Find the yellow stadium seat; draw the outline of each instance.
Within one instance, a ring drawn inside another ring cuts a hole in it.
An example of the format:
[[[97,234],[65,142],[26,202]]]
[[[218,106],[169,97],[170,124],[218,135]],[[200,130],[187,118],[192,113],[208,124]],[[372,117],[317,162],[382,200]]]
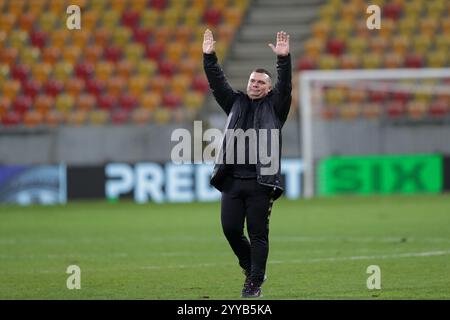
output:
[[[7,35],[6,31],[0,30],[0,48],[6,47],[5,46],[5,44],[7,39]]]
[[[447,54],[443,51],[438,51],[436,52],[429,52],[427,55],[427,63],[429,67],[436,68],[442,68],[448,66],[449,59]]]
[[[73,64],[75,64],[78,60],[81,55],[82,52],[80,47],[73,45],[69,45],[71,46],[65,46],[62,52],[62,57],[63,61]]]
[[[202,46],[198,44],[200,43],[194,42],[193,42],[189,45],[188,52],[188,56],[192,59],[196,61],[201,61],[203,55]],[[217,46],[217,43],[216,44]]]
[[[352,23],[355,21],[355,17],[356,17],[359,11],[359,7],[358,9],[353,3],[348,3],[341,6],[341,16],[343,19],[343,20],[347,22]]]
[[[450,35],[450,17],[446,17],[441,20],[442,29],[442,33],[445,34]]]
[[[395,29],[397,26],[395,22],[393,20],[389,19],[384,19],[382,22],[382,26],[380,30],[379,29],[379,34],[384,37],[389,37],[393,34]]]
[[[418,119],[422,119],[427,113],[428,109],[427,107],[427,103],[420,101],[413,100],[413,101],[408,102],[406,108],[409,118],[417,120]]]
[[[329,22],[322,20],[320,20],[312,25],[312,30],[313,38],[319,40],[319,39],[323,41],[328,38],[329,35],[331,30],[331,26]]]
[[[20,30],[16,30],[12,31],[9,37],[9,41],[11,46],[20,50],[22,48],[27,45],[28,37],[28,33],[24,31]]]
[[[44,119],[45,122],[48,126],[53,127],[59,126],[65,123],[65,118],[66,120],[65,114],[57,110],[50,110],[49,112],[45,114]]]
[[[323,41],[319,38],[311,38],[305,42],[304,47],[305,55],[310,58],[315,59],[320,55],[323,50],[325,45]]]
[[[157,70],[157,66],[155,62],[154,61],[145,59],[138,62],[137,67],[138,68],[136,68],[139,75],[144,75],[142,76],[150,77],[154,75],[156,70]]]
[[[388,41],[386,38],[379,36],[375,36],[371,38],[369,43],[370,49],[371,52],[374,53],[382,54],[386,49],[388,45]]]
[[[127,0],[110,0],[110,3],[111,9],[119,13],[120,15],[124,10],[127,5],[128,5]]]
[[[153,118],[157,124],[166,124],[170,121],[171,117],[171,113],[168,109],[162,108],[157,108],[154,113]]]
[[[356,89],[350,89],[348,92],[348,98],[351,103],[360,103],[366,100],[367,98],[367,92],[366,90]]]
[[[349,21],[347,21],[343,20],[345,21],[340,21],[333,27],[336,37],[342,39],[348,39],[350,35],[350,34],[354,27],[354,23]]]
[[[116,46],[122,47],[130,44],[128,44],[130,40],[131,36],[131,32],[129,28],[125,27],[116,27],[112,34],[113,42]]]
[[[79,48],[84,48],[87,44],[90,38],[91,32],[92,31],[84,28],[80,29],[82,30],[73,30],[72,33],[72,43],[76,46],[81,47]]]
[[[55,102],[55,106],[56,110],[61,112],[62,113],[67,113],[71,111],[74,105],[75,99],[70,95],[66,93],[61,93],[56,97]]]
[[[367,103],[369,104],[365,104],[361,109],[361,112],[364,118],[369,119],[377,119],[380,117],[382,109],[382,105],[378,103]]]
[[[148,2],[147,0],[132,0],[130,3],[131,10],[138,12],[141,12],[145,9]],[[178,2],[183,2],[181,1],[175,1]]]
[[[107,89],[108,93],[114,96],[118,96],[122,94],[124,91],[124,90],[126,83],[125,79],[121,77],[116,76],[110,78],[106,81],[107,85]]]
[[[94,110],[88,113],[88,118],[89,122],[95,125],[103,125],[109,121],[109,112],[105,110]]]
[[[171,92],[179,96],[185,95],[184,94],[190,86],[192,81],[192,78],[186,75],[178,75],[172,79],[171,82]]]
[[[178,21],[179,21],[181,15],[181,11],[179,9],[175,8],[172,8],[165,11],[164,10],[163,17],[163,25],[168,26],[166,27],[174,28],[178,25]]]
[[[63,0],[49,0],[48,8],[50,11],[51,12],[57,15],[61,14],[61,12],[65,12],[66,9],[68,5],[67,1]]]
[[[25,9],[24,11],[25,1],[23,0],[16,0],[14,1],[9,1],[9,4],[7,12],[14,14],[17,17],[24,13]]]
[[[187,26],[191,27],[195,27],[199,24],[201,17],[202,10],[190,7],[185,11],[184,18],[184,24]]]
[[[325,94],[326,100],[327,103],[333,105],[338,105],[342,103],[346,96],[345,94],[346,94],[345,90],[340,88],[329,88],[326,92]]]
[[[136,61],[128,60],[123,60],[116,64],[116,72],[118,76],[123,78],[125,79],[130,77],[133,73],[135,69]]]
[[[345,120],[354,120],[359,117],[361,110],[358,104],[347,104],[345,105],[340,107],[339,110],[340,117]]]
[[[403,55],[393,52],[389,53],[387,53],[384,57],[384,66],[387,68],[399,68],[403,66]]]
[[[57,20],[57,16],[55,13],[51,12],[44,12],[40,17],[39,21],[40,29],[45,32],[52,32],[56,29],[55,27]]]
[[[362,63],[364,68],[367,69],[375,69],[380,67],[382,62],[381,57],[379,54],[373,53],[369,53],[371,54],[367,54],[362,57]]]
[[[338,62],[336,57],[333,55],[328,54],[324,54],[319,57],[319,62],[318,64],[320,69],[336,69],[337,65],[338,67]]]
[[[0,96],[0,119],[10,110],[12,102],[11,99],[6,97]]]
[[[450,33],[444,34],[446,33],[439,35],[438,34],[435,38],[435,43],[437,51],[445,52],[449,50],[450,48]]]
[[[54,72],[54,78],[61,81],[65,81],[71,77],[73,73],[73,64],[69,62],[65,61],[60,61],[54,65],[54,69],[53,74]]]
[[[195,60],[191,58],[186,58],[179,62],[179,71],[183,74],[185,74],[192,77],[196,71],[200,68],[199,63]]]
[[[131,94],[135,96],[138,96],[142,94],[146,91],[149,81],[147,77],[140,75],[136,76],[132,76],[128,81],[128,89]]]
[[[66,123],[71,126],[80,126],[85,124],[87,119],[87,112],[84,110],[75,110],[67,114],[66,119],[67,119]]]
[[[3,96],[12,100],[15,98],[20,91],[21,86],[19,81],[17,80],[5,80],[3,83],[2,92],[3,90]]]
[[[422,34],[421,34],[414,37],[413,40],[414,51],[417,53],[424,54],[428,51],[430,47],[432,42],[432,38],[429,36]]]
[[[416,30],[418,23],[417,19],[413,17],[405,17],[398,22],[398,25],[400,33],[401,34],[405,36],[409,36],[413,34]]]
[[[40,16],[43,10],[46,5],[46,1],[45,0],[43,1],[30,1],[28,4],[28,8],[29,12],[36,16]]]
[[[144,47],[141,44],[137,43],[129,43],[125,48],[125,57],[126,59],[134,62],[135,63],[139,60],[140,60],[143,55],[144,51]]]
[[[188,110],[192,110],[196,111],[200,109],[202,106],[204,102],[205,97],[204,94],[197,92],[192,91],[185,94],[183,100],[184,104]]]
[[[109,1],[110,0],[98,0],[94,1],[89,1],[89,3],[91,7],[92,10],[91,11],[99,12],[103,12]]]
[[[34,79],[42,83],[46,82],[52,70],[53,69],[51,64],[47,63],[40,63],[32,66],[32,74]]]
[[[157,43],[167,44],[168,39],[171,39],[173,31],[173,29],[169,27],[165,26],[161,26],[154,31],[154,41]]]
[[[360,57],[354,54],[343,54],[340,58],[340,68],[345,69],[355,69],[360,67]]]
[[[14,14],[10,13],[5,13],[1,15],[0,16],[0,30],[4,31],[7,33],[8,33],[12,30],[14,25],[16,21],[16,17]]]
[[[111,77],[114,71],[114,67],[115,68],[113,63],[108,61],[102,61],[95,65],[95,75],[97,79],[104,80],[106,81],[107,80]]]
[[[208,0],[192,0],[191,5],[194,9],[195,8],[199,9],[203,11],[206,7],[208,2]]]
[[[39,48],[25,46],[27,47],[23,47],[20,51],[20,58],[22,63],[29,65],[33,65],[39,61],[40,57],[40,52]]]
[[[242,9],[238,7],[227,7],[223,12],[224,19],[226,24],[231,26],[235,28],[240,25],[243,15],[243,9]]]
[[[235,32],[235,28],[232,26],[225,24],[218,26],[217,31],[218,39],[222,42],[227,44],[231,43],[234,37]]]
[[[351,37],[347,42],[347,45],[349,52],[357,55],[361,55],[364,51],[365,52],[368,45],[368,40],[362,37],[354,37],[356,38]]]
[[[5,79],[9,78],[10,74],[10,68],[8,64],[0,64],[0,85],[2,84]]]
[[[150,90],[154,91],[160,94],[162,94],[168,87],[170,81],[171,80],[166,77],[159,75],[157,75],[153,77],[150,79],[149,87],[150,85]]]
[[[159,15],[157,11],[155,10],[147,9],[145,10],[144,10],[141,16],[142,26],[146,28],[152,28],[158,25],[159,19]]]
[[[119,17],[120,19],[119,13],[113,10],[109,9],[103,13],[102,20],[103,24],[102,22],[103,27],[104,27],[110,30],[114,30],[119,24]]]
[[[93,41],[94,43],[103,47],[108,46],[110,41],[111,35],[111,30],[107,28],[103,27],[101,27],[94,30],[93,39]]]
[[[39,112],[44,115],[45,115],[53,108],[54,104],[54,99],[52,96],[43,94],[38,94],[40,95],[37,95],[34,102],[34,106],[35,110]]]
[[[70,95],[76,97],[80,95],[84,90],[85,88],[85,81],[79,78],[78,78],[75,77],[67,79],[67,80],[65,84],[65,91]]]
[[[161,105],[162,99],[161,95],[157,92],[149,91],[148,93],[144,93],[140,98],[140,104],[142,107],[151,111],[155,110],[157,108]]]
[[[398,54],[403,55],[405,54],[410,45],[410,40],[407,36],[401,35],[391,38],[393,39],[391,40],[393,51]]]
[[[324,5],[320,7],[319,12],[320,20],[329,22],[334,20],[336,15],[336,7],[333,5],[329,3],[326,5]]]
[[[84,53],[84,57],[86,62],[93,64],[96,64],[102,55],[103,51],[103,47],[97,44],[93,44],[85,48]]]
[[[169,43],[166,49],[167,55],[167,59],[172,62],[176,62],[180,61],[185,52],[185,47],[183,44],[176,42],[172,42],[174,43]]]
[[[176,41],[178,43],[185,45],[190,42],[193,32],[193,28],[186,25],[182,25],[178,27],[177,27],[175,35]]]
[[[132,113],[131,118],[133,123],[139,125],[144,125],[148,124],[151,118],[151,111],[147,109],[143,108],[136,108],[136,109],[132,111]]]
[[[61,48],[65,46],[65,44],[70,42],[69,39],[70,39],[73,32],[65,28],[61,28],[56,30],[52,32],[50,37],[51,39],[52,46]]]
[[[35,127],[43,124],[44,117],[43,116],[40,112],[33,110],[28,110],[24,115],[23,122],[26,127]]]
[[[44,47],[42,53],[42,61],[43,61],[52,65],[54,65],[59,59],[61,55],[61,50],[57,47],[56,47],[46,46],[48,47]]]
[[[438,25],[438,21],[432,18],[426,17],[428,18],[424,18],[420,19],[420,30],[422,35],[426,35],[430,36],[434,35]]]
[[[96,103],[96,99],[94,95],[85,93],[81,93],[76,99],[76,107],[78,110],[89,111],[95,108]]]

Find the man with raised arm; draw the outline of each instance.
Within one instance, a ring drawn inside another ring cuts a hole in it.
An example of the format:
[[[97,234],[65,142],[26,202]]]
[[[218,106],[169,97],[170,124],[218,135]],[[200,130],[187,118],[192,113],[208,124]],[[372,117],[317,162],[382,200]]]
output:
[[[273,203],[282,193],[280,169],[281,147],[281,130],[287,118],[291,103],[291,59],[289,51],[289,35],[283,31],[277,33],[276,45],[268,44],[276,56],[277,77],[275,85],[269,72],[262,68],[255,68],[249,77],[246,93],[231,89],[219,64],[214,49],[215,43],[212,32],[208,29],[204,32],[203,51],[204,69],[212,92],[217,102],[227,115],[226,133],[233,132],[244,132],[244,143],[238,143],[239,135],[234,135],[237,139],[225,139],[216,161],[210,183],[221,192],[221,220],[223,231],[245,275],[245,281],[241,294],[242,298],[256,298],[261,296],[261,286],[266,279],[266,266],[269,248],[269,219]],[[249,240],[244,234],[244,225],[246,221]],[[271,155],[268,163],[266,155]]]

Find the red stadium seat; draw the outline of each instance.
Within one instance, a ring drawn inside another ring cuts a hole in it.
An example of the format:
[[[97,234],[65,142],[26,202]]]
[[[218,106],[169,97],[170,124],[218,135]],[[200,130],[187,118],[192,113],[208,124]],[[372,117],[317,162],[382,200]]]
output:
[[[13,78],[20,81],[20,82],[24,82],[29,76],[30,72],[30,68],[28,66],[21,64],[17,64],[15,65],[14,65],[11,71],[11,74]]]
[[[198,75],[200,76],[196,76],[193,80],[192,87],[195,91],[199,91],[200,92],[205,93],[209,91],[209,84],[205,76],[203,75]]]
[[[14,111],[10,111],[6,113],[6,115],[0,120],[2,120],[2,124],[7,127],[12,126],[16,126],[20,124],[22,120],[22,117],[20,113]]]
[[[429,114],[433,117],[442,117],[449,113],[450,109],[448,108],[450,108],[449,104],[444,101],[441,101],[440,100],[433,102],[430,106],[429,110]]]
[[[210,8],[206,10],[204,14],[204,22],[208,25],[213,26],[217,26],[220,24],[222,17],[222,15],[220,11],[216,9],[212,8]]]
[[[405,112],[405,106],[402,102],[398,101],[391,101],[393,102],[389,102],[386,107],[386,112],[390,118],[395,119],[401,118],[404,116]]]
[[[424,60],[422,56],[418,54],[408,54],[405,59],[405,66],[409,68],[420,68],[424,66]]]
[[[152,33],[150,29],[148,28],[138,27],[133,29],[133,37],[135,41],[144,45],[148,45],[147,44],[149,41],[150,36],[151,38]]]
[[[89,78],[93,75],[94,71],[94,67],[92,64],[88,63],[80,63],[75,66],[75,72],[76,76],[84,79],[88,79]]]
[[[298,71],[307,70],[312,70],[316,68],[315,61],[312,59],[307,57],[303,57],[299,59],[296,66]]]
[[[168,93],[167,93],[163,96],[162,105],[170,109],[173,109],[177,107],[181,104],[182,101],[180,97],[174,94]]]
[[[32,98],[28,96],[18,96],[13,102],[13,109],[17,112],[23,115],[26,112],[31,109],[32,103]]]
[[[23,88],[22,86],[23,92],[26,96],[29,96],[34,99],[36,96],[40,91],[42,86],[41,83],[33,79],[29,79],[23,83]]]
[[[158,63],[159,73],[164,76],[169,77],[173,76],[176,71],[176,65],[174,62],[166,61],[161,61]]]
[[[164,51],[164,45],[160,43],[150,43],[146,48],[146,54],[147,58],[154,60],[159,60]]]
[[[130,28],[135,28],[139,23],[139,17],[140,19],[139,12],[137,12],[132,10],[128,10],[122,13],[122,24]]]
[[[117,125],[121,125],[127,123],[129,119],[129,112],[128,112],[124,110],[116,110],[118,111],[114,111],[111,115],[111,120],[113,124]]]
[[[137,106],[138,102],[138,100],[135,96],[128,94],[124,94],[120,96],[119,101],[119,106],[124,110],[129,111],[133,109]]]
[[[109,94],[106,93],[99,96],[98,95],[97,102],[100,109],[108,110],[112,110],[116,104],[117,99],[113,95]]]
[[[118,47],[106,47],[104,51],[104,58],[108,60],[117,63],[120,59],[122,56],[122,49]]]
[[[164,10],[167,6],[167,0],[150,0],[150,4],[151,8],[158,10]]]
[[[395,20],[398,20],[400,17],[402,13],[402,7],[398,3],[392,2],[394,3],[388,3],[384,5],[382,15],[383,17]]]
[[[30,41],[31,39],[31,44],[36,47],[43,48],[45,45],[47,41],[48,36],[47,35],[45,32],[37,30],[31,32]]]
[[[88,79],[86,82],[86,86],[87,92],[96,96],[100,95],[103,92],[106,87],[106,81],[97,79]]]
[[[329,39],[327,42],[327,52],[334,55],[338,56],[342,54],[344,52],[345,48],[345,42],[339,39]]]
[[[45,93],[54,97],[61,93],[64,87],[63,82],[56,80],[51,79],[45,84],[44,89]]]

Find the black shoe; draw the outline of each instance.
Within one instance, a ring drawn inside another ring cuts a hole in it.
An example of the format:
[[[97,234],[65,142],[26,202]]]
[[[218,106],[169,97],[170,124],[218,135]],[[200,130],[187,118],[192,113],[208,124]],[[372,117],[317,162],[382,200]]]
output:
[[[245,288],[244,289],[242,293],[242,298],[257,298],[262,297],[261,284],[250,282],[250,284]]]
[[[260,282],[252,282],[250,277],[248,273],[244,273],[246,274],[246,278],[244,283],[244,287],[242,291],[241,297],[244,298],[257,298],[262,297],[262,293],[261,288],[262,284],[267,280],[267,276],[265,275],[264,274],[264,279]]]

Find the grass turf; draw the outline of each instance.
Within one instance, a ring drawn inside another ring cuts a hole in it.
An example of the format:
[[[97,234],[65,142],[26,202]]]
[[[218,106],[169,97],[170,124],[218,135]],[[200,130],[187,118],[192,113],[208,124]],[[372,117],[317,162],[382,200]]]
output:
[[[139,205],[131,202],[79,202],[64,206],[0,207],[0,299],[239,299],[243,278],[236,260],[221,231],[219,203],[166,204],[162,205],[152,204]],[[275,203],[270,223],[270,249],[267,270],[268,280],[263,287],[264,299],[450,299],[450,197],[446,195],[423,195],[419,196],[347,197],[294,201],[280,200]],[[366,286],[367,275],[366,270],[369,265],[378,265],[381,269],[381,290],[369,290]],[[68,290],[66,268],[73,264],[81,267],[81,290]]]

